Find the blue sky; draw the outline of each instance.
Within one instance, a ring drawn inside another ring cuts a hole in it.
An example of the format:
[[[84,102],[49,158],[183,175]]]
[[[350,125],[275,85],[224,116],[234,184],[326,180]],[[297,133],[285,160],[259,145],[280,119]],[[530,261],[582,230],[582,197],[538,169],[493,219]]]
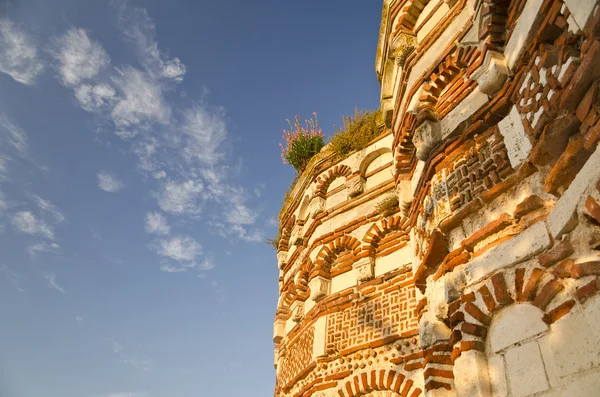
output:
[[[382,5],[376,1],[217,1],[191,0],[151,1],[11,0],[0,2],[0,316],[0,397],[118,397],[271,396],[274,385],[272,323],[277,297],[277,270],[275,252],[262,241],[277,232],[273,221],[294,172],[290,166],[281,164],[279,145],[286,118],[307,117],[315,110],[326,135],[354,108],[377,108],[379,88],[373,66]]]

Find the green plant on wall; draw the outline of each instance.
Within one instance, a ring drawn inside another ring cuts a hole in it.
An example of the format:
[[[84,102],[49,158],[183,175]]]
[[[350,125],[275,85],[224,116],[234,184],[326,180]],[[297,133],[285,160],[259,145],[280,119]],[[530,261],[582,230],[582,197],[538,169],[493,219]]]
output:
[[[282,137],[285,143],[280,143],[281,151],[281,156],[284,164],[291,164],[299,174],[304,170],[310,159],[322,149],[324,145],[324,135],[318,125],[317,112],[313,112],[314,118],[305,121],[305,126],[303,127],[300,122],[299,116],[296,115],[294,125],[288,120],[290,130],[283,130]]]
[[[391,194],[386,197],[378,203],[376,207],[376,211],[377,211],[385,216],[387,216],[395,212],[399,207],[399,202],[398,198],[395,194]]]
[[[342,128],[336,127],[337,133],[331,139],[332,148],[336,154],[344,158],[351,153],[357,150],[363,149],[371,141],[379,135],[378,120],[380,117],[380,110],[371,111],[361,110],[359,111],[357,107],[353,115],[343,116],[343,124]]]

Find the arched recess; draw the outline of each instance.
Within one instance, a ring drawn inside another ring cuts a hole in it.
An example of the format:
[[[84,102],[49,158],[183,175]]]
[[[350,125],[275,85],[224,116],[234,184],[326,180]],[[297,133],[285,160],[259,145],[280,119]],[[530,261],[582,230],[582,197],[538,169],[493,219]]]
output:
[[[377,396],[398,396],[415,397],[422,396],[422,390],[414,385],[413,380],[407,378],[405,374],[392,370],[373,370],[356,374],[342,385],[337,391],[337,395],[341,397],[355,397],[368,395]],[[389,391],[393,394],[381,394],[381,392]]]
[[[336,275],[343,273],[351,269],[353,263],[357,258],[361,250],[361,243],[355,238],[351,236],[344,236],[336,239],[321,248],[315,260],[315,265],[312,269],[309,280],[317,276],[321,276],[330,279]],[[340,261],[337,259],[343,259]]]
[[[374,272],[375,276],[391,271],[411,262],[412,256],[403,257],[393,254],[408,245],[410,238],[407,228],[409,224],[410,220],[402,215],[397,215],[385,218],[376,223],[372,224],[365,234],[362,240],[365,245],[363,249],[368,252],[369,257],[374,259]]]
[[[469,65],[474,65],[475,61],[480,55],[478,48],[474,46],[469,47],[455,47],[438,65],[426,79],[421,89],[416,110],[417,124],[426,119],[437,121],[440,116],[450,110],[446,107],[452,106],[459,101],[446,101],[443,99],[455,96],[467,87],[464,85],[473,84],[469,80],[463,79]]]
[[[325,174],[320,176],[317,180],[317,185],[315,189],[315,195],[324,199],[326,198],[328,189],[334,180],[341,177],[346,177],[350,176],[352,172],[350,168],[346,165],[336,165],[336,166],[328,170]]]
[[[366,155],[361,162],[359,169],[360,174],[365,180],[365,190],[367,190],[390,179],[393,175],[392,165],[393,163],[393,155],[391,149],[392,148],[384,147],[371,152]]]
[[[302,222],[306,222],[308,213],[308,209],[310,204],[310,198],[308,194],[306,194],[301,203],[300,209],[298,217],[298,220]]]
[[[294,214],[288,220],[283,228],[281,232],[280,240],[278,246],[278,251],[287,252],[289,248],[291,235],[296,221]]]
[[[568,313],[577,304],[573,291],[567,290],[560,294],[565,288],[563,280],[555,278],[552,274],[536,267],[529,272],[525,267],[512,270],[502,271],[493,275],[478,289],[461,297],[448,306],[449,322],[454,329],[450,338],[449,344],[452,350],[454,380],[458,380],[464,377],[473,365],[478,365],[483,374],[488,374],[487,368],[486,345],[491,335],[490,331],[496,332],[491,326],[501,310],[526,315],[527,321],[512,321],[511,335],[504,335],[504,342],[496,342],[495,348],[502,350],[502,343],[509,347],[510,338],[519,338],[519,334],[525,338],[532,332],[544,332],[544,326],[541,322],[545,323],[546,328]],[[473,385],[456,381],[455,385],[458,393],[466,393]],[[480,376],[477,381],[479,386],[484,389],[490,389],[490,379],[486,376]]]

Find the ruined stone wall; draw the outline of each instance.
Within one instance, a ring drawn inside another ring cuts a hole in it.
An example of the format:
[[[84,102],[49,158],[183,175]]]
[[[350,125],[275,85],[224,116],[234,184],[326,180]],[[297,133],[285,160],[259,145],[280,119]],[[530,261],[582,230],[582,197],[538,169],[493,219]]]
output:
[[[385,127],[380,137],[364,149],[341,161],[322,151],[299,180],[281,214],[283,236],[279,246],[280,292],[274,331],[277,396],[487,396],[500,397],[600,395],[600,147],[600,13],[596,0],[385,0],[375,67],[382,85],[381,102]],[[399,198],[399,207],[389,213],[376,211],[377,203],[392,193]]]

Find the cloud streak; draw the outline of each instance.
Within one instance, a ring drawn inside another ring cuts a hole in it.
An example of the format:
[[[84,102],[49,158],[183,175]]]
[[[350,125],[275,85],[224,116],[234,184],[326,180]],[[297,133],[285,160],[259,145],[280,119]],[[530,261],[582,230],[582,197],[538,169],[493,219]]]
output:
[[[56,279],[56,275],[52,273],[49,273],[43,276],[46,279],[48,287],[55,290],[61,294],[65,294],[67,292],[64,288],[59,285]]]
[[[104,171],[97,172],[98,187],[102,190],[108,192],[114,193],[122,189],[125,185],[119,179],[112,175]]]
[[[142,63],[148,72],[156,79],[163,78],[179,82],[182,81],[186,71],[185,65],[176,57],[170,58],[160,51],[156,39],[156,26],[144,8],[131,7],[128,0],[115,0],[111,3],[116,7],[118,16],[118,22],[120,29],[125,36],[135,44]]]
[[[27,85],[34,85],[37,76],[43,71],[43,65],[39,58],[37,49],[30,38],[11,21],[4,18],[0,18],[0,72],[5,73],[12,77],[17,82]]]
[[[94,78],[110,64],[110,58],[100,44],[90,39],[86,31],[80,28],[71,28],[63,35],[56,39],[52,53],[54,57],[58,62],[58,70],[63,84],[68,87],[76,87],[83,82]]]
[[[145,225],[145,229],[147,233],[161,235],[166,235],[170,234],[170,228],[165,217],[161,213],[157,212],[150,212],[146,214]]]
[[[13,228],[17,231],[22,233],[44,237],[50,240],[55,240],[54,229],[43,220],[36,218],[32,212],[28,211],[22,211],[15,214],[12,219]]]

